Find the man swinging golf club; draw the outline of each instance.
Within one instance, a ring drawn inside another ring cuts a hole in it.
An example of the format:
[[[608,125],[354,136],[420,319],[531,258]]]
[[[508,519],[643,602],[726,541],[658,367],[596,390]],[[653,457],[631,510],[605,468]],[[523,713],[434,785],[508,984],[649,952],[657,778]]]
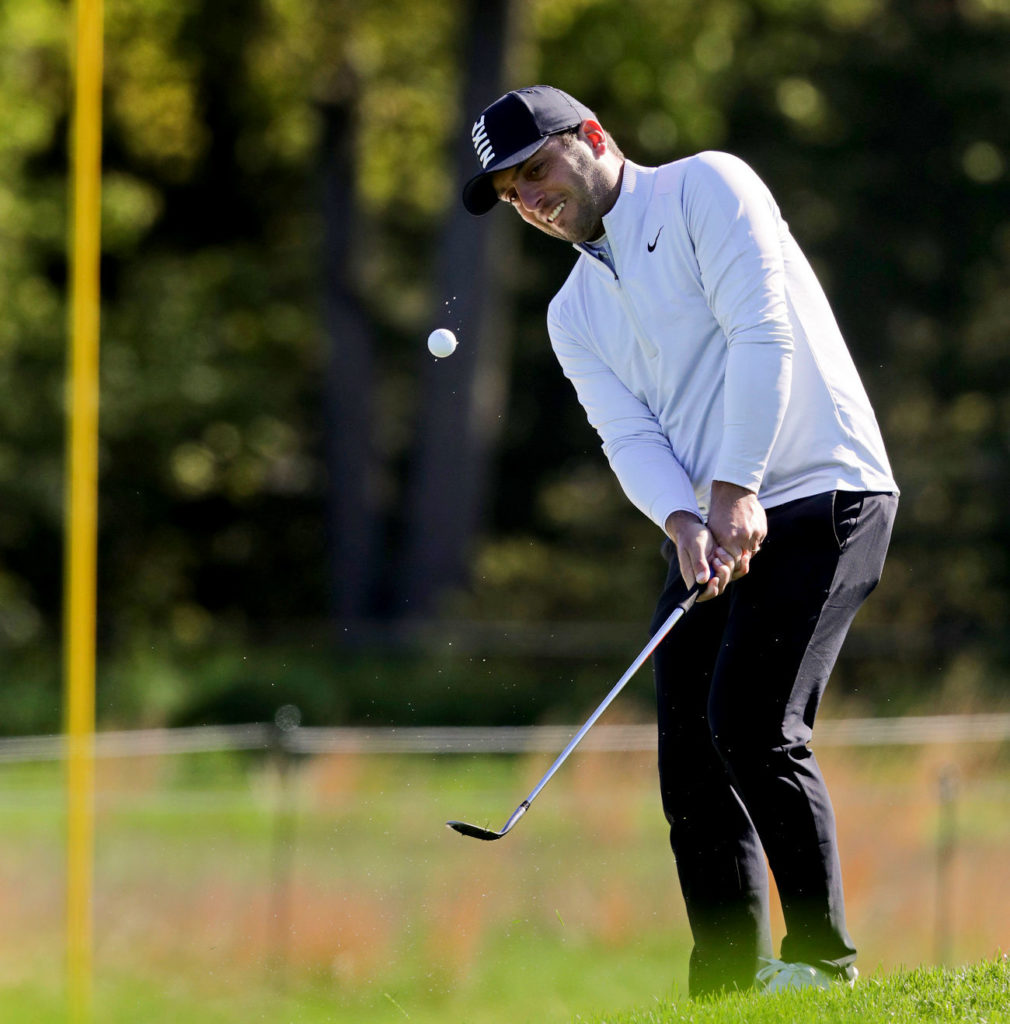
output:
[[[833,811],[810,743],[816,711],[848,626],[880,577],[899,494],[871,406],[823,292],[765,185],[745,163],[725,153],[706,152],[655,168],[628,161],[591,111],[558,88],[539,86],[509,92],[483,111],[471,131],[481,171],[464,186],[463,204],[478,216],[504,202],[537,229],[575,246],[579,255],[567,281],[549,305],[547,321],[553,351],[602,441],[604,452],[627,497],[665,533],[670,568],[653,623],[654,631],[697,583],[702,587],[688,627],[663,639],[654,654],[662,799],[694,941],[689,974],[692,996],[762,982],[770,987],[853,980],[856,951],[847,931]],[[778,960],[772,960],[765,855],[776,880],[787,928]]]

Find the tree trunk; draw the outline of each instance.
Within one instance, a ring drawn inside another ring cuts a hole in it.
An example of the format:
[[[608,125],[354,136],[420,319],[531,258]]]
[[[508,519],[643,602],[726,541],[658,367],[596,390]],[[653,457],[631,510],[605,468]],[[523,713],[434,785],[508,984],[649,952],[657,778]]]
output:
[[[330,342],[325,373],[325,450],[328,475],[328,513],[331,609],[338,622],[369,616],[374,593],[378,515],[375,484],[376,458],[373,436],[373,390],[374,386],[373,331],[354,284],[356,203],[354,165],[353,88],[345,88],[339,97],[321,105],[324,127],[322,146],[322,206],[324,226],[323,283],[325,328]]]
[[[406,534],[396,611],[400,616],[417,617],[432,614],[443,591],[464,581],[486,498],[489,468],[505,403],[508,361],[505,286],[512,251],[513,223],[500,216],[489,215],[480,222],[467,213],[458,198],[464,181],[479,169],[470,138],[470,120],[504,91],[512,22],[513,0],[472,0],[468,5],[465,78],[461,100],[464,122],[458,129],[454,160],[456,175],[452,205],[438,249],[436,282],[439,307],[430,327],[447,326],[458,334],[459,346],[453,356],[438,361],[425,353],[417,447],[411,466],[404,519]]]

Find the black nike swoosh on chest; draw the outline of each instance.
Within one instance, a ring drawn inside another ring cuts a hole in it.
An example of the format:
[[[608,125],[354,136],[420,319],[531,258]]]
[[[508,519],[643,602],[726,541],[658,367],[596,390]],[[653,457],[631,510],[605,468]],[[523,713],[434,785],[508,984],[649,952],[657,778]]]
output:
[[[654,239],[651,243],[647,244],[647,249],[650,253],[654,251],[658,242],[659,237],[663,229],[663,226],[661,226],[656,235]]]

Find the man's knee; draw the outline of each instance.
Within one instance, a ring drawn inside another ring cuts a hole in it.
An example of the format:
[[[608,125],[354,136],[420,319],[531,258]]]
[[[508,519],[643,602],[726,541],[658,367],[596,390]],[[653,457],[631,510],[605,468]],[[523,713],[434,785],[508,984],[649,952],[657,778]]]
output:
[[[712,717],[711,732],[712,745],[730,777],[735,780],[755,779],[782,773],[784,761],[798,762],[811,754],[806,744],[810,738],[810,731],[801,723],[791,728],[777,721],[759,722],[742,715],[716,715]]]

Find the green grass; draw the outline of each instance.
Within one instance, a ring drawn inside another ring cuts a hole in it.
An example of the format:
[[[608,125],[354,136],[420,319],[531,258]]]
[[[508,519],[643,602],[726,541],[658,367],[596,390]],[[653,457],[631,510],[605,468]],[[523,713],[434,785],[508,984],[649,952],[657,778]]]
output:
[[[652,755],[576,755],[513,834],[498,844],[473,843],[444,828],[448,817],[499,824],[544,771],[551,757],[330,757],[304,762],[284,780],[264,757],[203,755],[100,761],[96,799],[94,998],[96,1024],[247,1024],[261,1020],[275,1024],[537,1024],[741,1021],[879,1020],[1001,1021],[997,965],[981,964],[965,973],[899,973],[902,965],[928,964],[933,956],[937,770],[955,762],[961,776],[959,840],[949,880],[954,901],[949,949],[953,963],[980,963],[1005,942],[1010,896],[1002,884],[1010,844],[1010,767],[1005,752],[828,752],[820,757],[833,786],[847,877],[849,920],[867,978],[856,991],[763,999],[733,996],[711,1003],[683,999],[690,940],[658,801]],[[61,768],[55,765],[2,765],[0,780],[0,1021],[52,1024],[65,1021],[63,962],[64,807]]]
[[[1004,956],[959,969],[924,968],[861,980],[852,991],[840,986],[830,991],[812,990],[764,995],[759,993],[735,994],[695,1001],[683,1000],[634,1011],[575,1019],[590,1024],[786,1024],[815,1021],[819,1024],[866,1024],[871,1021],[892,1024],[999,1024],[1010,1021],[1010,966]]]
[[[227,1024],[237,1021],[297,1022],[301,1024],[410,1021],[428,1023],[451,1021],[455,1024],[532,1024],[556,1020],[579,1024],[802,1024],[1003,1024],[1010,1021],[1010,968],[1003,957],[956,969],[924,968],[861,979],[855,989],[811,990],[766,996],[759,993],[731,994],[699,1000],[654,997],[648,1007],[614,1012],[570,1011],[569,1006],[614,999],[609,980],[618,975],[627,991],[648,978],[649,968],[627,956],[600,956],[600,951],[582,950],[580,964],[558,975],[558,955],[535,943],[524,957],[498,957],[479,987],[465,986],[447,998],[434,984],[426,994],[415,986],[405,993],[395,984],[348,1004],[321,979],[300,979],[297,992],[286,994],[253,986],[199,997],[178,989],[163,977],[131,975],[105,977],[96,995],[97,1020],[169,1024],[184,1020],[208,1024]],[[44,1024],[64,1020],[65,1012],[58,994],[27,986],[3,988],[4,1020]]]

